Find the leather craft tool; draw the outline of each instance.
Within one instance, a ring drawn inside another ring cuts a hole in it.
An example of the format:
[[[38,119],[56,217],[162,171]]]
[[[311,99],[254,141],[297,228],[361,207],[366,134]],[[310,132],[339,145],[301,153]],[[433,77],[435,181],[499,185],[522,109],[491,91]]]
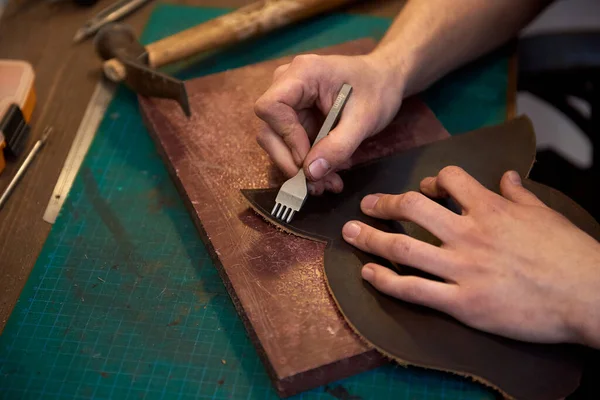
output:
[[[113,96],[116,86],[115,84],[106,80],[101,80],[96,87],[85,112],[56,184],[46,209],[43,216],[44,221],[53,224],[57,217],[68,194],[83,160],[89,148],[106,109]]]
[[[144,46],[139,43],[131,31],[117,24],[106,26],[97,34],[96,50],[103,60],[103,71],[108,78],[116,82],[124,81],[130,89],[143,96],[173,99],[179,103],[185,114],[189,116],[188,98],[182,82],[156,70],[159,67],[183,60],[199,53],[214,50],[258,36],[318,14],[350,3],[356,0],[261,0],[222,16]]]
[[[307,186],[306,177],[303,169],[301,168],[296,175],[285,182],[280,189],[275,200],[275,206],[270,214],[283,222],[290,223],[294,215],[302,208],[307,196]],[[350,85],[344,84],[338,94],[319,132],[312,145],[312,147],[329,134],[338,121],[352,89]]]
[[[117,21],[131,13],[152,0],[120,0],[115,3],[107,7],[90,19],[77,31],[73,39],[73,43],[78,43],[95,34],[99,29],[108,24]]]
[[[2,208],[5,203],[20,180],[37,154],[45,143],[49,135],[52,131],[52,127],[48,127],[43,131],[43,135],[41,139],[37,141],[32,149],[22,164],[6,189],[0,198],[0,208]]]

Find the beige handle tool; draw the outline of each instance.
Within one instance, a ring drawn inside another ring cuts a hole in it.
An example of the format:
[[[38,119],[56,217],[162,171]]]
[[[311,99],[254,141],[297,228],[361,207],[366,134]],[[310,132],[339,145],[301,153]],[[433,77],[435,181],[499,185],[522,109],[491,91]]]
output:
[[[278,28],[355,1],[356,0],[261,0],[227,14],[160,40],[146,46],[149,66],[155,68],[185,59],[201,52],[215,49],[266,33]],[[106,76],[113,81],[122,81],[125,77],[126,71],[121,62],[114,58],[104,62],[103,69]]]

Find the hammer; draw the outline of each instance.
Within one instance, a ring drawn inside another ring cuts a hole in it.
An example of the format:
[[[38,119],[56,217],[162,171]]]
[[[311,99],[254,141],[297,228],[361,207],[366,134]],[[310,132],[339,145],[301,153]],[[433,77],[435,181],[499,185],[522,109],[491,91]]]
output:
[[[111,80],[117,82],[124,81],[134,91],[144,96],[170,98],[178,102],[186,115],[190,115],[189,105],[183,82],[159,72],[156,68],[186,59],[199,53],[216,49],[267,33],[276,29],[350,3],[356,0],[261,0],[238,9],[230,13],[198,25],[150,44],[145,47],[140,44],[131,30],[120,24],[115,24],[104,27],[96,36],[96,50],[104,60],[103,67],[104,74]]]

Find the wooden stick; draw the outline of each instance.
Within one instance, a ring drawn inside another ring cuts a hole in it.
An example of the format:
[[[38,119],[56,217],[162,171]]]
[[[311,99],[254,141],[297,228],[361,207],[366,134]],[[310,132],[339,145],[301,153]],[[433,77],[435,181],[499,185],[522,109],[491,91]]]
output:
[[[222,16],[183,31],[150,44],[146,47],[149,58],[149,66],[155,68],[179,61],[199,53],[235,43],[267,33],[273,30],[352,2],[356,0],[261,0]],[[106,60],[103,66],[104,73],[110,79],[117,82],[125,79],[125,67],[116,59]]]

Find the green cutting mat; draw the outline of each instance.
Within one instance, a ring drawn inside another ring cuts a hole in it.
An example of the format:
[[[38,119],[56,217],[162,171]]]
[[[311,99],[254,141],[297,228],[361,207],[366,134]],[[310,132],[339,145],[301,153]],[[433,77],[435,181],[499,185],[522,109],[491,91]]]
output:
[[[122,87],[111,104],[63,209],[52,230],[0,340],[0,399],[68,398],[199,399],[277,399],[265,371],[177,193],[142,123],[135,97]],[[506,55],[498,54],[448,78],[426,94],[427,101],[451,132],[459,132],[504,120],[508,63]],[[198,76],[278,56],[366,36],[381,37],[390,20],[362,16],[330,15],[224,52],[179,73],[182,78]],[[298,398],[378,399],[383,398],[424,399],[479,399],[495,397],[487,389],[456,376],[413,368],[387,366],[302,394]],[[146,43],[224,13],[224,9],[192,8],[162,5],[153,12],[143,38]]]

